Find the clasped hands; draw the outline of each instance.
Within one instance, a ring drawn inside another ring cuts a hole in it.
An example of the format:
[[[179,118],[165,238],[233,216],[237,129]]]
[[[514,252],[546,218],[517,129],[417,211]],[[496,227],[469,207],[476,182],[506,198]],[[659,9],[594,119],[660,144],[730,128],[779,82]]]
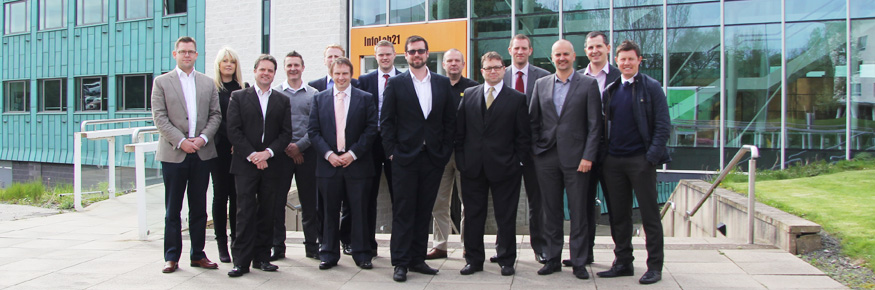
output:
[[[291,144],[288,144],[284,151],[286,155],[293,159],[294,163],[297,164],[301,164],[305,161],[304,160],[303,156],[298,146],[294,143],[289,143]]]
[[[249,157],[249,161],[254,164],[256,165],[257,169],[262,170],[266,169],[268,167],[267,160],[271,157],[270,153],[266,150],[259,152],[253,152]]]
[[[194,153],[201,149],[204,144],[205,146],[206,142],[203,138],[199,137],[194,137],[192,138],[188,138],[183,141],[180,145],[180,149],[187,153]]]
[[[341,166],[345,168],[348,166],[355,160],[350,152],[346,152],[341,155],[337,156],[339,155],[333,153],[329,155],[328,160],[331,165],[335,167],[341,167]]]

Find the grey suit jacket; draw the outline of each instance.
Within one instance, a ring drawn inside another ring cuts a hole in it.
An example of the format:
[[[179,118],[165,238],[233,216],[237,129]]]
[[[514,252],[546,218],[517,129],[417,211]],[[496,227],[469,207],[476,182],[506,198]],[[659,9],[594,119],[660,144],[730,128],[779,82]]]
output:
[[[155,159],[164,162],[179,163],[184,160],[186,153],[177,147],[181,140],[186,139],[189,135],[188,111],[177,71],[175,69],[155,78],[153,84],[151,98],[152,112],[154,123],[160,134],[158,147]],[[212,79],[199,72],[195,72],[197,119],[194,136],[206,135],[208,142],[197,153],[201,160],[214,159],[217,155],[213,138],[220,125],[222,118],[217,89]]]
[[[531,100],[533,92],[535,81],[545,76],[551,75],[548,71],[539,67],[535,66],[530,63],[528,67],[526,89],[525,94],[527,98],[527,105],[531,105]],[[505,73],[503,80],[504,80],[504,84],[513,89],[515,84],[515,79],[513,76],[513,70],[511,67],[507,67]]]
[[[560,159],[560,165],[569,168],[578,166],[581,159],[596,161],[602,121],[601,106],[601,100],[597,81],[593,78],[574,72],[570,80],[571,84],[564,103],[561,115],[557,113],[553,100],[553,90],[555,82],[555,75],[550,75],[537,80],[535,84],[529,111],[531,119],[532,133],[532,148],[535,155],[540,154],[556,146]]]

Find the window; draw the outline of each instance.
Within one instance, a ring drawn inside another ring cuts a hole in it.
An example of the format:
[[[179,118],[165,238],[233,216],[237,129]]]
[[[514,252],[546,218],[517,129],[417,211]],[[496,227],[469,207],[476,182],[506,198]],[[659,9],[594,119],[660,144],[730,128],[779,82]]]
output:
[[[29,22],[28,15],[29,17],[28,1],[21,1],[6,3],[4,4],[5,34],[12,34],[28,32],[29,30]]]
[[[29,110],[29,81],[10,81],[4,83],[5,109],[6,112],[25,112]]]
[[[44,80],[39,80],[39,94],[40,106],[39,111],[64,111],[67,109],[66,88],[66,79],[46,79]]]
[[[66,23],[65,0],[39,0],[39,30],[64,28]]]
[[[182,14],[187,12],[187,0],[163,0],[164,4],[164,15]]]
[[[108,8],[107,0],[77,0],[77,25],[86,25],[103,23],[107,22]]]
[[[120,21],[127,20],[139,19],[148,18],[152,17],[152,6],[153,0],[118,0],[118,18]]]
[[[117,77],[118,83],[119,110],[138,110],[143,111],[151,109],[151,97],[152,75],[127,75]]]
[[[77,93],[76,98],[77,102],[76,107],[76,111],[103,111],[106,109],[105,104],[107,104],[107,95],[105,92],[106,77],[95,76],[93,77],[82,77],[76,79],[76,83]]]

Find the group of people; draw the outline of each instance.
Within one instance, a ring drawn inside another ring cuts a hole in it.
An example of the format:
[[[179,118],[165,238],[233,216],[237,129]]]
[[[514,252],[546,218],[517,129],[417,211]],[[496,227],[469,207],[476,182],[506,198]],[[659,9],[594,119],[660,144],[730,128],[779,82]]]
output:
[[[303,218],[305,256],[320,260],[319,269],[327,270],[337,265],[342,253],[351,256],[358,267],[371,270],[376,253],[376,203],[382,171],[387,179],[392,202],[391,261],[394,281],[405,282],[409,271],[430,275],[438,274],[425,260],[447,258],[447,237],[451,230],[449,207],[455,185],[463,203],[462,233],[466,265],[459,271],[463,276],[482,271],[486,259],[483,238],[490,192],[498,228],[494,255],[488,260],[499,265],[501,275],[513,275],[517,257],[516,218],[521,186],[525,186],[529,210],[530,243],[537,261],[544,264],[537,274],[546,275],[561,271],[564,263],[578,279],[590,278],[585,266],[593,262],[596,191],[600,183],[608,204],[615,259],[610,269],[596,274],[604,278],[634,275],[631,239],[633,189],[641,211],[648,253],[647,270],[638,282],[646,285],[660,281],[663,261],[663,236],[656,198],[656,167],[670,161],[666,146],[670,123],[666,98],[659,82],[637,71],[642,60],[639,46],[628,40],[616,47],[616,67],[608,63],[611,47],[604,32],[587,34],[585,51],[590,64],[576,72],[573,66],[577,55],[571,42],[560,39],[553,44],[550,56],[557,72],[553,74],[528,62],[533,51],[530,38],[518,34],[510,40],[511,67],[505,67],[501,54],[491,50],[480,57],[483,85],[462,76],[466,57],[457,49],[445,51],[442,64],[447,76],[430,71],[426,65],[429,55],[428,41],[418,35],[407,38],[403,50],[409,69],[404,73],[395,68],[395,45],[383,39],[373,49],[379,68],[354,80],[353,65],[340,45],[327,45],[323,57],[330,75],[305,83],[300,79],[305,68],[302,56],[293,50],[282,60],[288,81],[270,88],[279,63],[270,55],[260,55],[254,64],[254,86],[242,81],[240,60],[234,51],[225,47],[217,54],[214,79],[193,70],[197,45],[191,37],[181,37],[175,44],[176,69],[154,79],[152,98],[153,117],[161,135],[156,159],[162,162],[165,185],[165,274],[176,271],[181,253],[180,214],[184,194],[188,193],[192,267],[219,268],[204,255],[207,183],[212,172],[214,225],[221,263],[234,263],[229,277],[240,277],[253,268],[274,272],[278,267],[269,262],[285,258],[285,205],[294,176]],[[565,195],[570,213],[570,259],[562,260]],[[428,250],[428,229],[434,221],[432,250]]]

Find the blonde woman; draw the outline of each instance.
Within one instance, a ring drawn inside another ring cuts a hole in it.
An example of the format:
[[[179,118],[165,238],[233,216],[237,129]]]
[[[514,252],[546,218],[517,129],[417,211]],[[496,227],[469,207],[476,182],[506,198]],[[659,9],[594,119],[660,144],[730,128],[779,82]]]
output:
[[[230,263],[231,259],[228,249],[227,223],[230,219],[230,238],[232,242],[235,238],[236,222],[236,193],[234,179],[230,173],[231,155],[232,148],[227,136],[226,117],[231,92],[240,89],[244,86],[248,88],[248,84],[242,82],[242,75],[236,51],[224,46],[218,53],[214,65],[215,74],[214,82],[219,92],[219,99],[222,115],[222,121],[214,138],[218,155],[211,171],[214,195],[212,207],[215,233],[220,259],[224,263]]]

